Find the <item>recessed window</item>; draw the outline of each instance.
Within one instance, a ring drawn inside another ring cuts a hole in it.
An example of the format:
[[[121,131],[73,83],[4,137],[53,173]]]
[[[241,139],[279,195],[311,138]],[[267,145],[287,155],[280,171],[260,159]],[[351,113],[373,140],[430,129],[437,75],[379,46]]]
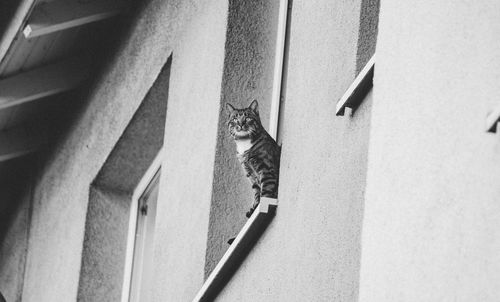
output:
[[[141,281],[149,277],[148,263],[133,262],[142,253],[142,259],[148,259],[154,233],[153,229],[157,197],[157,186],[163,142],[167,107],[171,59],[169,58],[127,125],[89,187],[89,199],[86,216],[85,229],[78,292],[78,300],[99,301],[117,301],[128,302],[133,270],[135,275],[138,270],[134,265],[141,267]],[[141,293],[144,287],[134,286],[145,282],[137,282],[133,279],[134,289],[139,287]],[[134,257],[134,250],[143,250],[139,252]],[[135,240],[136,232],[140,240]],[[139,207],[145,208],[141,213]]]
[[[231,71],[223,75],[223,109],[227,101],[237,108],[244,108],[250,105],[253,99],[258,100],[258,109],[261,122],[271,137],[280,143],[279,134],[280,111],[285,100],[288,39],[290,24],[291,1],[262,2],[259,7],[252,3],[241,1],[230,5],[228,22],[230,29],[227,38],[229,45],[242,44],[242,35],[253,42],[244,47],[226,47],[225,70]],[[243,168],[238,160],[234,139],[227,134],[227,114],[221,113],[219,126],[220,130],[218,138],[212,198],[205,265],[205,281],[192,302],[213,301],[238,268],[274,217],[278,203],[277,198],[260,197],[260,202],[249,218],[246,214],[256,193],[252,189],[252,185],[243,172]],[[233,86],[245,79],[243,89]],[[269,31],[270,25],[276,26],[276,30]],[[254,41],[254,37],[260,37]]]

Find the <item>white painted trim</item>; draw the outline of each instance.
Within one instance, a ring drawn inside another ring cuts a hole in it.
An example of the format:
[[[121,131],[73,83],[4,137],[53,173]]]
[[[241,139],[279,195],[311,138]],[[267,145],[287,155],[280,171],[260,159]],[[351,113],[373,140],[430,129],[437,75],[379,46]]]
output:
[[[151,164],[138,184],[133,193],[131,201],[129,223],[128,231],[126,252],[122,291],[121,302],[128,302],[129,298],[131,282],[131,277],[134,255],[134,251],[135,239],[137,220],[139,199],[161,167],[164,152],[162,147]]]
[[[367,89],[371,88],[373,84],[373,80],[375,61],[375,53],[360,72],[353,82],[346,91],[342,97],[338,102],[336,106],[336,115],[340,116],[344,115],[344,109],[347,107],[352,108],[360,103],[365,94]]]
[[[137,199],[138,200],[153,178],[157,172],[160,168],[163,160],[163,147],[158,153],[148,169],[139,183],[133,193],[133,199]]]
[[[485,129],[487,132],[491,132],[493,133],[497,132],[497,125],[500,120],[500,104],[490,112],[487,116],[485,125]]]
[[[29,18],[28,22],[23,31],[24,37],[28,39],[83,25],[90,23],[95,22],[109,18],[119,14],[124,11],[125,6],[123,1],[102,1],[80,2],[73,0],[57,0],[48,3],[44,2],[37,5]]]
[[[282,92],[282,81],[284,61],[285,51],[286,33],[288,9],[288,0],[281,0],[280,3],[279,10],[277,35],[276,46],[275,61],[273,81],[271,105],[270,115],[269,134],[277,141],[278,128],[279,122],[279,115]]]
[[[204,283],[202,287],[192,301],[195,302],[207,302],[210,298],[210,294],[224,286],[220,281],[233,267],[235,263],[245,255],[245,247],[248,248],[248,243],[252,240],[251,235],[258,229],[262,227],[263,219],[273,213],[270,211],[271,207],[277,208],[278,200],[270,198],[262,197],[259,205],[238,234],[235,239]]]

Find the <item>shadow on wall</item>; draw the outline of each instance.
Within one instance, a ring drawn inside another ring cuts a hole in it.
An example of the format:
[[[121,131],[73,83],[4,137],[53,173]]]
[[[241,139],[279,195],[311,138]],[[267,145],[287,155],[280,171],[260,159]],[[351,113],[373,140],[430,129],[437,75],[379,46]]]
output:
[[[30,173],[34,164],[34,156],[26,156],[4,162],[0,162],[1,170],[7,172],[0,175],[0,244],[4,241],[6,233],[11,223],[15,213],[17,213],[21,206],[21,202],[19,202],[29,187],[29,182],[25,181],[31,177]]]

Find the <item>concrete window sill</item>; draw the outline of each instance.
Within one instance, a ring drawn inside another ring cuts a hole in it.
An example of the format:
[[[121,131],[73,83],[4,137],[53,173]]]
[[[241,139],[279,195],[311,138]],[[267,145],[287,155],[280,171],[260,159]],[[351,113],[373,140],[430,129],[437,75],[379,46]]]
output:
[[[486,131],[488,132],[495,133],[499,131],[500,131],[500,124],[499,126],[500,120],[500,103],[498,106],[487,115],[486,122]]]
[[[338,102],[336,106],[336,116],[343,116],[346,108],[352,109],[358,106],[362,101],[373,85],[373,81],[375,62],[375,54],[374,54],[352,83]]]
[[[213,301],[230,279],[237,270],[270,222],[275,214],[278,202],[276,199],[262,197],[259,205],[243,227],[231,245],[212,272],[207,279],[193,300],[195,302]]]

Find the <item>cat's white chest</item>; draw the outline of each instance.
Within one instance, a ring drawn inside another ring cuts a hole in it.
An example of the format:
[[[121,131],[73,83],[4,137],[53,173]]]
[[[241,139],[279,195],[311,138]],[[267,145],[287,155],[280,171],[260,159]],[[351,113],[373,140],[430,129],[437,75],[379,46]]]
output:
[[[250,139],[245,139],[243,140],[235,140],[237,152],[240,154],[242,154],[246,151],[250,149],[253,145]]]

